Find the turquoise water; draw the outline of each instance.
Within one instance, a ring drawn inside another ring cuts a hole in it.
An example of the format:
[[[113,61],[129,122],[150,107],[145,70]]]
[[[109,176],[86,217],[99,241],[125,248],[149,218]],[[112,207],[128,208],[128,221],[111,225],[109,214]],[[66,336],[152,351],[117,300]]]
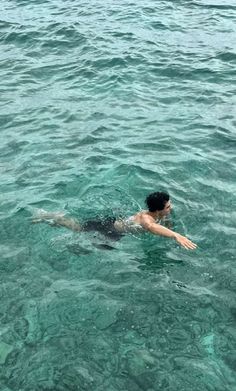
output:
[[[1,0],[0,11],[0,160],[1,184],[0,229],[1,239],[0,277],[0,391],[160,391],[231,391],[236,389],[236,347],[235,192],[236,102],[235,98],[236,34],[236,6],[234,0],[124,1],[51,1]],[[172,223],[175,230],[189,237],[199,245],[198,251],[190,252],[180,248],[170,240],[149,235],[128,235],[116,243],[94,233],[77,233],[44,224],[30,224],[30,215],[38,208],[54,211],[64,211],[80,220],[96,216],[116,215],[127,216],[143,207],[146,194],[159,189],[169,190],[174,206]]]

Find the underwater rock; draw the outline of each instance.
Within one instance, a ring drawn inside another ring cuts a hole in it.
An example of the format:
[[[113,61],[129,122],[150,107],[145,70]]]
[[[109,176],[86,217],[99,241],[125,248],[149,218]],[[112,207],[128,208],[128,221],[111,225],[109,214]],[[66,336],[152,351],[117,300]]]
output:
[[[11,345],[4,343],[6,342],[0,341],[0,364],[4,364],[8,355],[12,352],[13,348]]]
[[[112,304],[109,303],[109,305],[105,307],[103,307],[102,311],[100,310],[99,309],[98,314],[95,321],[96,327],[101,330],[103,330],[107,328],[117,321],[117,316],[118,315],[116,315],[120,308],[120,306]]]
[[[28,334],[25,341],[30,344],[30,343],[34,343],[40,339],[41,337],[41,332],[39,324],[39,317],[37,303],[33,300],[29,300],[26,307],[26,311],[25,320],[27,321],[28,325]]]
[[[136,349],[127,353],[127,365],[129,369],[129,373],[130,373],[134,376],[138,376],[146,372],[149,368],[154,366],[155,364],[155,360],[148,350],[144,349]]]

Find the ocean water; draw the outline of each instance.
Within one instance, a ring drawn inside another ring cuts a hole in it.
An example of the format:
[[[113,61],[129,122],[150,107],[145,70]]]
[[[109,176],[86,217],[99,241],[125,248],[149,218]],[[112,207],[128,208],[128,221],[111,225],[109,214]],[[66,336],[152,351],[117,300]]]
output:
[[[0,7],[0,198],[0,391],[236,391],[236,268],[235,264],[236,122],[236,5],[234,0],[162,0],[120,0],[92,1],[54,0],[48,1],[2,0]],[[62,211],[79,219],[110,215],[128,216],[143,207],[146,195],[156,190],[168,190],[174,206],[172,228],[198,243],[198,249],[192,252],[184,250],[168,239],[147,235],[127,235],[115,243],[97,233],[78,233],[45,224],[31,224],[31,216],[40,208],[52,211]]]

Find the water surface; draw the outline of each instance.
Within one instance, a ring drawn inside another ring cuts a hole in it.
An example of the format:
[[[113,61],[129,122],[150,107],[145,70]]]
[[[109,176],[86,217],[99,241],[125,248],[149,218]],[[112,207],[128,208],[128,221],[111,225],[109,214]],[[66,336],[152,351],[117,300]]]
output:
[[[190,391],[232,391],[236,386],[235,225],[235,126],[236,6],[233,0],[159,1],[56,1],[1,0],[0,9],[0,162],[1,182],[0,227],[1,243],[0,275],[0,389],[6,391],[107,391]],[[30,224],[31,211],[40,208],[63,211],[80,219],[97,216],[118,215],[126,216],[143,207],[146,194],[160,189],[169,191],[174,205],[173,228],[195,241],[199,247],[196,252],[186,252],[170,240],[146,235],[127,236],[118,242],[111,242],[97,233],[77,234],[62,228]]]

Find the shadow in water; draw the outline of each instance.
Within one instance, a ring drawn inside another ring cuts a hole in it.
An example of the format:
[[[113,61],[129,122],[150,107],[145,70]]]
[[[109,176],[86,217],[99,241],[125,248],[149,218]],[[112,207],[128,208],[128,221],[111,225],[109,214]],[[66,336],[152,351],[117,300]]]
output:
[[[66,247],[68,250],[70,252],[76,255],[88,255],[94,252],[94,249],[105,250],[109,251],[114,250],[116,250],[116,248],[108,244],[104,243],[91,243],[91,246],[87,247],[81,245],[77,243],[73,243],[71,244],[67,244]]]

